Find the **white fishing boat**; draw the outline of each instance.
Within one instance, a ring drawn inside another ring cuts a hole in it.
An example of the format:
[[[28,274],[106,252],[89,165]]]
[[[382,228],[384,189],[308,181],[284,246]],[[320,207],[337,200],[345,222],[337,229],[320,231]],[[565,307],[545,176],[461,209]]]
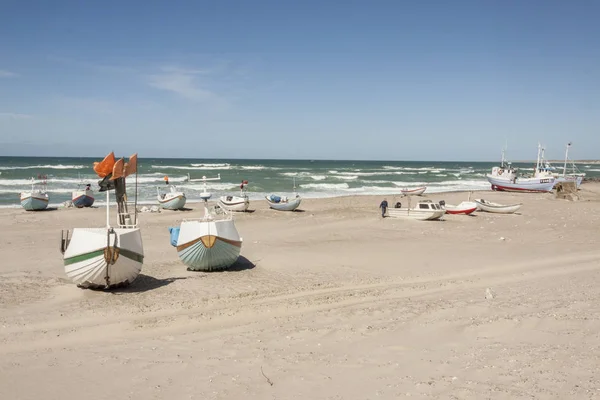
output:
[[[174,185],[169,185],[169,192],[162,192],[158,186],[157,189],[157,199],[161,208],[169,210],[180,210],[185,206],[186,202],[186,197],[183,192],[178,190]]]
[[[569,161],[568,155],[569,149],[572,144],[570,141],[566,146],[566,150],[564,163],[562,173],[557,172],[557,168],[551,165],[549,161],[545,160],[544,154],[546,150],[538,143],[538,153],[539,155],[541,150],[541,156],[537,156],[540,160],[536,165],[534,177],[547,178],[551,177],[555,178],[555,185],[562,182],[574,182],[577,188],[579,188],[586,174],[579,171],[573,162],[571,162],[571,171],[567,173],[567,165]]]
[[[404,196],[419,196],[423,194],[426,191],[427,187],[423,186],[425,187],[409,188],[401,188],[400,191]]]
[[[291,211],[296,210],[299,206],[301,202],[302,198],[297,194],[296,189],[295,180],[294,178],[293,193],[293,197],[282,196],[274,194],[271,194],[265,197],[270,207],[270,208],[281,211]]]
[[[511,214],[516,212],[522,207],[522,203],[520,203],[505,205],[492,202],[482,199],[475,199],[474,201],[477,205],[478,210],[492,213]]]
[[[72,205],[78,208],[91,207],[95,200],[93,192],[89,183],[84,185],[82,181],[79,185],[78,189],[72,192]]]
[[[529,177],[519,176],[517,169],[513,168],[510,162],[506,162],[503,148],[501,165],[492,168],[492,173],[485,176],[490,183],[492,190],[499,191],[522,192],[551,192],[556,181],[554,177]],[[535,169],[538,169],[540,162],[540,155],[538,151],[538,158]]]
[[[20,192],[20,202],[23,208],[28,211],[38,211],[43,210],[47,208],[49,203],[49,198],[47,190],[47,177],[39,175],[37,181],[33,178],[31,178],[31,182],[32,186],[30,191]]]
[[[231,195],[221,196],[218,202],[219,206],[229,211],[241,212],[245,212],[248,208],[250,203],[246,187],[248,184],[248,180],[243,180],[240,186],[240,195],[238,196]]]
[[[410,202],[408,208],[402,208],[400,203],[396,203],[395,208],[387,208],[386,213],[388,217],[416,220],[437,220],[443,217],[446,211],[438,203],[434,203],[430,200],[423,200],[418,202],[414,208],[410,208]]]
[[[203,218],[183,220],[180,227],[170,227],[171,244],[177,248],[178,255],[184,264],[188,266],[188,270],[201,271],[211,271],[227,269],[236,262],[240,254],[243,240],[240,236],[235,225],[232,214],[228,211],[218,206],[209,208],[208,201],[213,195],[207,191],[206,182],[220,179],[220,174],[218,178],[209,178],[203,177],[200,181],[204,181],[204,189],[200,196],[204,203],[205,212]]]
[[[476,211],[478,206],[475,202],[468,201],[464,201],[456,205],[447,204],[444,202],[440,202],[440,204],[447,214],[460,214],[469,215]]]
[[[106,226],[99,228],[74,228],[71,234],[68,230],[62,232],[61,245],[66,275],[78,286],[82,288],[99,289],[109,289],[126,286],[133,282],[139,274],[143,265],[144,253],[141,232],[138,226],[136,205],[137,199],[137,154],[132,155],[127,163],[122,159],[116,161],[112,151],[103,161],[94,165],[94,170],[102,180],[99,183],[101,192],[106,191]],[[126,177],[136,173],[136,199],[134,203],[128,203],[126,189]],[[113,189],[115,191],[117,211],[117,220],[114,226],[110,223],[110,193]]]

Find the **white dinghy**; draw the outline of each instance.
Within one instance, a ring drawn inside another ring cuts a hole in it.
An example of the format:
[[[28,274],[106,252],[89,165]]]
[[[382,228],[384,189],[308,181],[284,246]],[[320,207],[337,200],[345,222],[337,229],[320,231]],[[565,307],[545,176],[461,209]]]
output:
[[[419,196],[423,194],[426,190],[427,188],[425,185],[424,187],[410,188],[401,188],[400,191],[404,196]]]
[[[246,187],[248,184],[248,180],[243,180],[240,186],[240,196],[235,196],[231,195],[221,196],[218,203],[220,207],[225,209],[229,211],[241,212],[245,212],[248,208],[250,203]]]
[[[185,206],[186,202],[186,197],[184,193],[180,191],[173,185],[171,185],[168,192],[161,193],[160,188],[157,187],[157,199],[161,208],[169,210],[180,210]]]
[[[474,199],[475,203],[476,203],[479,210],[492,213],[511,214],[516,212],[522,207],[522,203],[513,204],[509,205],[504,205],[487,201],[483,199]]]
[[[74,228],[71,235],[67,230],[62,232],[61,245],[66,275],[81,288],[100,289],[108,289],[126,286],[135,280],[141,271],[144,255],[141,233],[138,227],[136,204],[127,203],[126,184],[126,176],[136,173],[136,203],[137,201],[137,154],[132,155],[126,164],[123,159],[116,161],[112,151],[103,161],[94,165],[94,170],[102,179],[99,183],[101,192],[106,190],[106,227],[98,228]],[[110,223],[110,190],[115,190],[117,209],[117,223],[114,228]],[[131,205],[133,211],[128,210]]]
[[[180,227],[173,227],[169,228],[171,235],[171,244],[177,248],[178,255],[184,264],[188,266],[188,270],[201,271],[211,271],[227,269],[236,262],[240,254],[243,239],[239,235],[232,216],[230,212],[218,206],[209,209],[208,200],[212,195],[206,189],[206,181],[220,180],[220,174],[218,178],[207,178],[203,175],[204,189],[200,196],[204,202],[205,213],[203,218],[197,219],[183,220]]]

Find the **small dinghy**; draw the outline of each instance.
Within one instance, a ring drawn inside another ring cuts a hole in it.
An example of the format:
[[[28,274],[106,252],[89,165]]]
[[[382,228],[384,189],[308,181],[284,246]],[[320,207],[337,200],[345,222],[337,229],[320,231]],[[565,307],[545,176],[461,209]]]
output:
[[[228,196],[221,196],[218,203],[220,207],[229,211],[243,212],[247,211],[250,202],[247,193],[246,187],[248,184],[248,180],[243,180],[240,186],[240,196],[226,195]]]
[[[298,208],[300,204],[302,199],[296,192],[295,178],[294,183],[293,189],[294,193],[294,197],[290,198],[286,196],[281,196],[273,194],[266,196],[265,197],[270,207],[270,208],[281,211],[292,211]]]
[[[72,233],[63,230],[61,240],[61,251],[63,255],[66,275],[78,286],[82,288],[99,289],[109,289],[126,286],[135,280],[141,271],[144,255],[141,233],[138,227],[136,204],[127,202],[126,183],[126,176],[136,173],[136,203],[137,201],[137,153],[130,157],[128,164],[122,159],[116,161],[112,151],[103,161],[94,165],[94,170],[100,178],[100,192],[106,191],[106,227],[98,228],[74,228]],[[117,224],[113,227],[110,223],[110,193],[113,189],[115,193],[117,206]]]
[[[453,205],[447,204],[443,201],[440,201],[440,206],[445,210],[447,214],[460,214],[469,215],[476,211],[478,207],[475,202],[467,201],[462,202],[457,205]]]
[[[478,210],[484,211],[492,213],[511,214],[517,211],[522,207],[522,203],[513,204],[509,205],[504,205],[487,201],[483,199],[476,199],[474,200],[478,207]]]
[[[77,191],[72,192],[72,202],[73,206],[77,207],[77,208],[90,207],[92,206],[95,200],[93,195],[93,191],[91,189],[91,185],[86,183],[85,188],[81,189],[81,184]]]
[[[221,175],[217,178],[209,178],[203,177],[204,189],[200,196],[204,202],[205,213],[203,218],[187,220],[183,220],[180,227],[170,227],[171,243],[177,250],[179,256],[183,263],[188,266],[188,270],[199,271],[211,271],[227,269],[236,262],[241,252],[242,240],[235,225],[232,214],[228,211],[218,206],[209,209],[208,200],[212,195],[206,191],[206,181],[219,180]]]
[[[20,193],[20,202],[23,208],[28,211],[38,211],[43,210],[47,208],[49,203],[49,197],[46,189],[47,185],[47,177],[45,176],[38,175],[38,182],[33,178],[31,178],[32,187],[30,191]]]
[[[446,211],[440,207],[440,205],[429,200],[424,200],[418,202],[415,208],[407,207],[409,208],[402,208],[400,203],[396,203],[395,208],[387,208],[387,217],[417,220],[437,220],[443,217]]]
[[[403,196],[417,196],[421,195],[426,191],[427,187],[419,187],[415,188],[401,188],[400,190]]]
[[[160,188],[157,187],[157,199],[161,208],[169,210],[180,210],[185,206],[186,202],[186,197],[184,193],[180,191],[179,192],[174,185],[170,185],[169,192],[163,193],[160,192]]]

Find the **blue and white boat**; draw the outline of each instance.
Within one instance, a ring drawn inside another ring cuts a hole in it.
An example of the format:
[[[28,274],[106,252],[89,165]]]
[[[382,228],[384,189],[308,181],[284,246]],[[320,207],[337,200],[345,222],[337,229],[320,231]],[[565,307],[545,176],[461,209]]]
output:
[[[206,181],[221,179],[220,178],[201,178],[204,183],[204,190],[200,196],[204,202],[205,211],[204,218],[183,220],[180,227],[173,227],[169,228],[171,236],[171,244],[177,248],[178,255],[184,264],[188,266],[188,270],[199,271],[211,271],[227,269],[236,262],[240,254],[243,239],[239,235],[233,219],[232,213],[220,207],[209,208],[208,201],[212,194],[206,191]]]
[[[49,197],[46,188],[47,182],[45,176],[43,177],[37,177],[41,180],[36,182],[34,178],[31,179],[32,183],[31,191],[23,192],[20,195],[20,201],[23,208],[28,211],[36,211],[43,210],[47,208],[49,203]]]
[[[302,199],[296,192],[295,178],[293,187],[294,193],[294,197],[280,196],[275,194],[271,194],[265,197],[270,207],[270,208],[281,211],[292,211],[296,210],[299,206]]]
[[[76,208],[91,207],[95,200],[90,184],[87,184],[84,189],[80,189],[80,188],[72,193],[72,203]]]

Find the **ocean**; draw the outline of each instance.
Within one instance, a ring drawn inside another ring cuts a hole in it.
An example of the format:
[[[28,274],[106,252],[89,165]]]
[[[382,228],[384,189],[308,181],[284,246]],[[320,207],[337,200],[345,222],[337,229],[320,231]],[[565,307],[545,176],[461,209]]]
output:
[[[249,180],[248,193],[251,200],[263,199],[265,195],[275,193],[287,195],[292,192],[294,180],[299,194],[306,198],[318,198],[351,195],[398,195],[400,187],[428,186],[427,193],[436,193],[469,190],[488,190],[490,186],[485,177],[497,163],[484,162],[342,161],[310,160],[186,159],[140,158],[138,162],[138,204],[156,204],[157,187],[165,191],[164,177],[168,175],[170,183],[179,187],[186,195],[188,202],[197,202],[203,186],[202,182],[187,182],[188,174],[192,179],[204,176],[211,178],[220,174],[220,181],[208,182],[209,190],[215,198],[224,194],[239,193],[239,186],[242,180]],[[97,192],[99,179],[92,170],[93,162],[102,160],[103,156],[97,158],[33,157],[0,157],[0,207],[19,207],[19,192],[31,189],[31,178],[40,175],[46,175],[51,206],[58,206],[71,199],[71,192],[81,184],[91,183],[93,189]],[[578,168],[589,177],[600,177],[600,165],[578,164]],[[131,178],[127,182],[129,198],[133,199],[135,179]],[[533,164],[513,164],[521,169],[533,171]],[[96,193],[96,205],[102,205],[103,194]]]

